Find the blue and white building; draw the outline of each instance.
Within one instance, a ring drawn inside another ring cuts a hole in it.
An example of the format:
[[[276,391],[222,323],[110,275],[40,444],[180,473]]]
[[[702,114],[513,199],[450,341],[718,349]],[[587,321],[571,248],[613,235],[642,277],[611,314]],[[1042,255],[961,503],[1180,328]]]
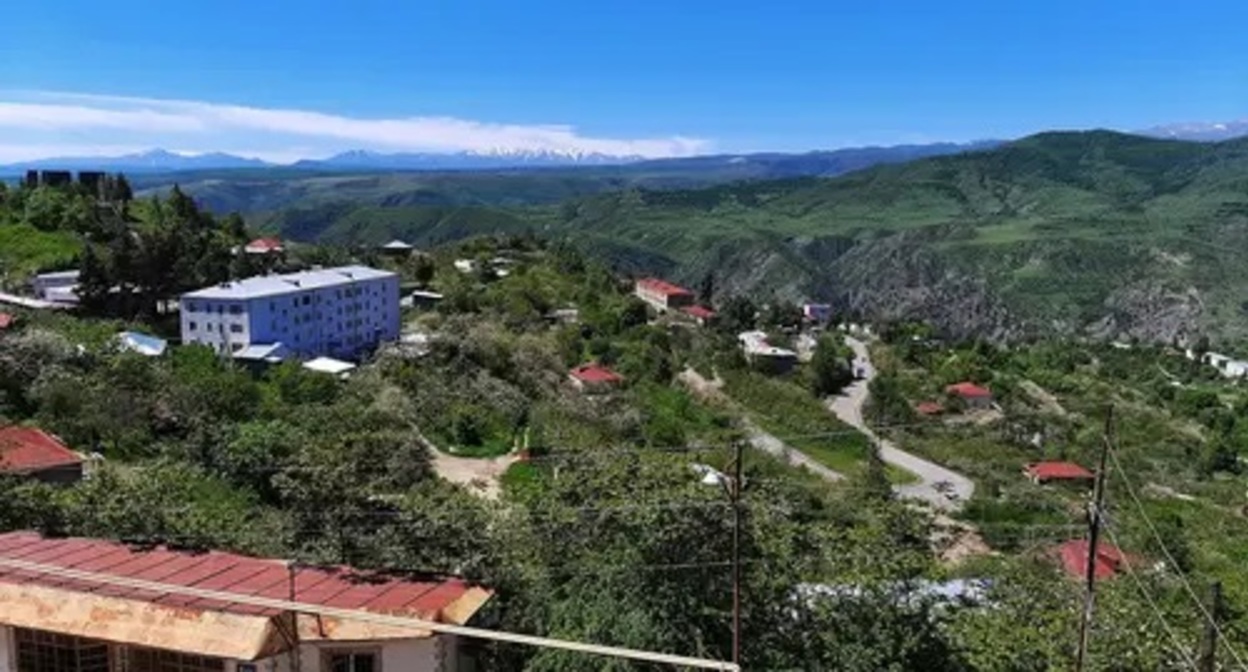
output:
[[[352,359],[384,342],[397,340],[400,332],[400,300],[399,277],[394,273],[358,265],[288,274],[258,276],[189,292],[180,298],[182,344],[206,344],[221,353],[235,356],[280,345],[282,352],[303,359],[326,356]]]

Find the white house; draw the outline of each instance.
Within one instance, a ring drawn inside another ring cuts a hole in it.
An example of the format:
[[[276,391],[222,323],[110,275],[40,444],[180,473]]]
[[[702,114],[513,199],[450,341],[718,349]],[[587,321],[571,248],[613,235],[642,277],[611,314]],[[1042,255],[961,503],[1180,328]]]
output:
[[[187,551],[158,546],[129,546],[116,542],[82,538],[50,539],[33,532],[0,533],[0,560],[28,560],[48,569],[41,573],[22,572],[0,563],[0,672],[116,672],[440,672],[473,669],[456,637],[408,627],[375,624],[356,619],[199,598],[177,589],[195,589],[293,602],[317,608],[335,608],[357,613],[413,618],[463,626],[491,597],[490,591],[454,578],[403,578],[340,567],[323,568],[215,551]],[[128,581],[149,581],[173,588],[170,592],[153,592],[119,584]],[[88,572],[91,578],[64,579],[57,571]]]
[[[636,281],[634,291],[636,296],[660,312],[671,310],[693,305],[696,297],[692,291],[657,278],[643,278]]]
[[[400,332],[399,277],[394,273],[357,265],[280,275],[258,276],[202,289],[181,296],[181,335],[183,344],[205,344],[222,353],[238,353],[252,346],[282,344],[289,353],[300,358],[323,356],[352,358],[385,342],[396,340]]]
[[[761,331],[750,331],[739,334],[738,338],[746,358],[752,364],[759,368],[763,368],[775,373],[783,373],[791,370],[797,361],[798,355],[795,351],[774,346],[768,342],[766,333]]]

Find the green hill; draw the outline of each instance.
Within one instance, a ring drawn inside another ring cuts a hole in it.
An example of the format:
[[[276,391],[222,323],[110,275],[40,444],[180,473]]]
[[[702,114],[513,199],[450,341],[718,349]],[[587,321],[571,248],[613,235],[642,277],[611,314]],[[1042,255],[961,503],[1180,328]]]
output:
[[[720,291],[830,300],[842,308],[878,317],[932,319],[954,334],[1017,337],[1043,331],[1167,340],[1201,331],[1228,338],[1248,335],[1248,272],[1241,262],[1248,249],[1248,141],[1198,144],[1097,131],[1044,133],[994,149],[877,167],[833,179],[811,178],[726,184],[691,190],[627,189],[582,197],[556,205],[486,206],[456,211],[456,224],[446,226],[444,211],[363,209],[342,202],[269,219],[276,229],[297,237],[307,233],[305,222],[321,217],[313,236],[374,241],[390,235],[420,240],[506,228],[569,236],[624,265],[663,270],[688,283],[713,273]]]

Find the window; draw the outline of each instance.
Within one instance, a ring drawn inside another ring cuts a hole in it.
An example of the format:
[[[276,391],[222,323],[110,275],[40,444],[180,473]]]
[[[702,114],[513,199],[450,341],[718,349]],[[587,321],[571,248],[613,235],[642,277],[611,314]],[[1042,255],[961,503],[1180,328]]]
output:
[[[329,654],[329,672],[379,672],[376,663],[376,657],[373,653],[343,652],[334,652]]]
[[[272,301],[270,301],[270,311],[274,311],[275,312],[277,308],[276,306],[276,302]]]
[[[231,347],[232,352],[238,352],[244,348],[244,344],[240,343],[234,343]]]
[[[197,324],[195,321],[191,321],[189,322],[188,323],[188,330],[193,331],[197,330]]]
[[[302,297],[302,305],[306,306],[311,304],[311,297],[306,295]]]
[[[233,333],[239,334],[243,333],[243,326],[240,324],[230,324],[230,332]]]
[[[241,305],[229,305],[229,313],[232,315],[242,315],[243,310]]]
[[[108,647],[105,643],[87,639],[41,631],[16,628],[14,632],[17,652],[17,669],[23,672],[109,672]]]
[[[186,308],[186,312],[196,312],[198,309],[198,305],[194,302],[188,302]]]
[[[178,652],[135,647],[125,649],[125,663],[122,668],[128,672],[222,672],[224,668],[224,660]]]

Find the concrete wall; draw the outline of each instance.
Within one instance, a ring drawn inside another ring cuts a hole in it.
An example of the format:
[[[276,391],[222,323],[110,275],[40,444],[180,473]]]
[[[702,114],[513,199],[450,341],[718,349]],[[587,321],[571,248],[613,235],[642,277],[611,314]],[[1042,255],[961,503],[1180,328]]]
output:
[[[321,644],[304,644],[300,646],[299,659],[300,672],[328,672],[327,653],[333,651],[349,652],[353,651],[378,653],[379,672],[457,672],[456,656],[457,644],[454,637],[444,636],[424,639],[401,640],[382,643],[373,642]],[[293,672],[291,654],[287,653],[256,663],[257,672]],[[237,662],[227,665],[226,672],[237,672]]]
[[[0,625],[0,672],[16,672],[16,648],[14,639],[13,628]]]

